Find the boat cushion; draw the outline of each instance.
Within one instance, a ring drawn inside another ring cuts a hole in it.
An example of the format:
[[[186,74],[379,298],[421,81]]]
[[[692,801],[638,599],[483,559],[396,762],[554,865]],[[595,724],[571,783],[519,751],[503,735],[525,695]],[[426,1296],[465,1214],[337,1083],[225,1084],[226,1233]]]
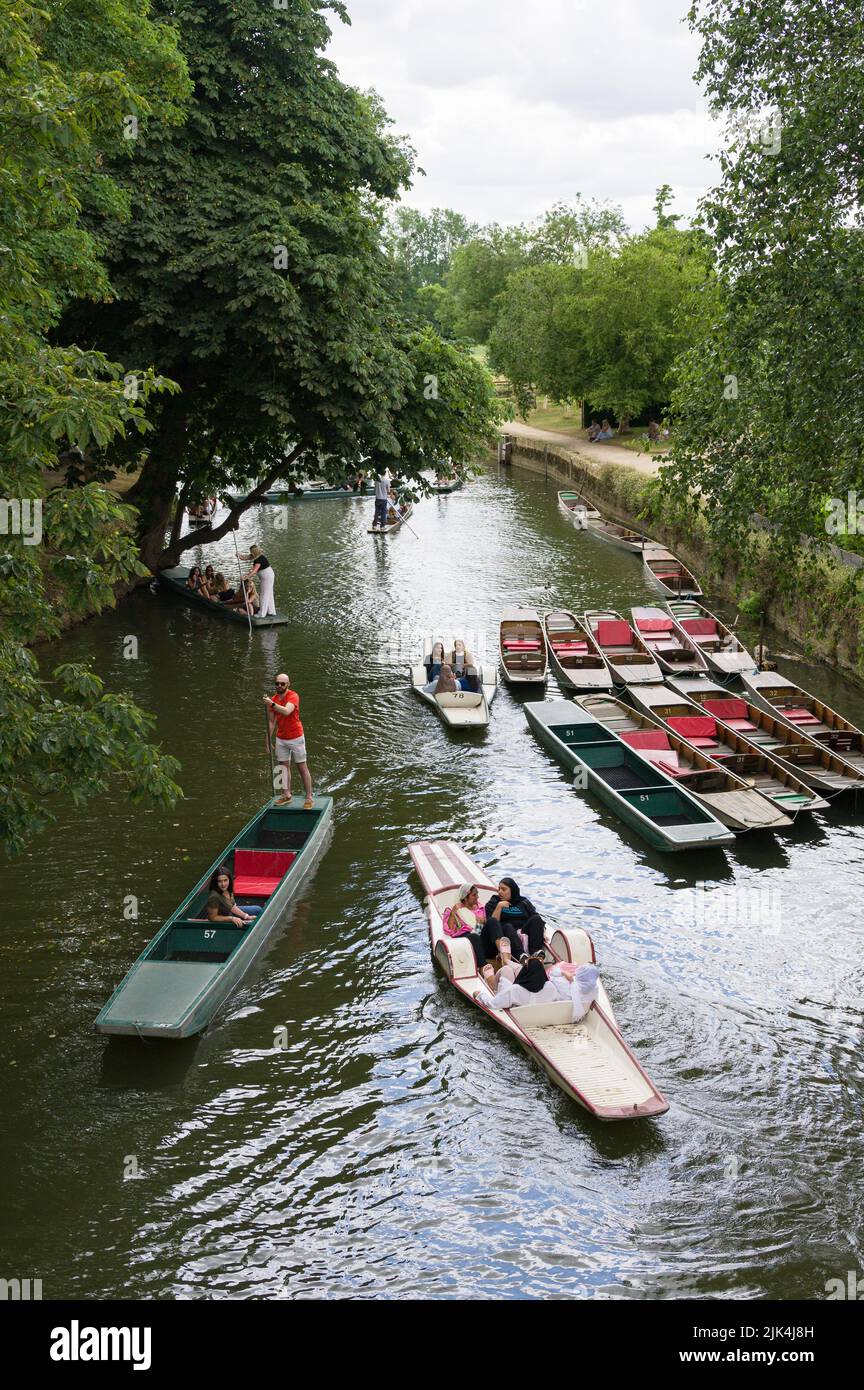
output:
[[[671,619],[659,618],[645,618],[636,620],[636,625],[640,632],[647,633],[653,633],[670,632],[673,628],[673,623]]]
[[[620,738],[630,746],[639,749],[670,750],[668,735],[661,730],[639,729],[620,733]]]
[[[717,625],[715,620],[707,618],[683,618],[680,624],[689,634],[701,636],[717,636]]]
[[[714,718],[703,716],[673,716],[667,719],[668,725],[676,732],[688,739],[694,739],[698,738],[711,739],[716,735],[716,722]]]
[[[734,698],[709,699],[702,702],[702,707],[717,718],[726,721],[734,720],[739,721],[748,719],[748,708],[745,700]]]
[[[539,640],[531,639],[515,639],[505,638],[502,642],[503,649],[510,651],[537,650],[542,646]]]
[[[783,708],[782,713],[785,717],[798,723],[820,723],[819,719],[808,710],[802,707],[796,707],[794,708]]]
[[[757,726],[747,719],[727,719],[725,722],[733,729],[739,732],[749,732],[756,731]]]
[[[552,641],[552,649],[557,653],[571,653],[587,651],[588,647],[587,643],[582,641],[573,641],[569,642],[561,641]]]
[[[248,850],[236,849],[234,855],[234,896],[245,895],[269,897],[275,890],[284,875],[297,856],[293,852],[269,850]]]
[[[677,761],[678,757],[676,752],[671,752],[662,759],[657,759],[655,764],[658,769],[673,777],[677,777],[687,770],[679,766]],[[677,759],[674,764],[666,759],[671,758]]]
[[[632,646],[632,634],[628,623],[622,620],[601,620],[598,625],[597,636],[601,646]]]

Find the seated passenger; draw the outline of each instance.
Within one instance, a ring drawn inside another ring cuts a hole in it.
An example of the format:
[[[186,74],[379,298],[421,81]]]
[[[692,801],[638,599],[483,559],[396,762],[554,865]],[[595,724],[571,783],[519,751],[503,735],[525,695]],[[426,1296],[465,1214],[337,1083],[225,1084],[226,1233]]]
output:
[[[186,587],[197,592],[201,591],[203,582],[200,567],[195,564],[190,570],[186,582]]]
[[[232,591],[232,596],[224,600],[229,606],[238,608],[246,611],[247,599],[250,611],[254,614],[258,611],[259,603],[258,593],[253,581],[250,577],[245,586],[246,599],[242,587]]]
[[[437,681],[444,659],[444,652],[443,643],[439,641],[434,643],[431,654],[424,662],[426,670],[427,682]]]
[[[480,690],[480,680],[478,668],[474,664],[470,664],[465,667],[465,672],[458,682],[461,689],[473,693],[478,693]]]
[[[202,591],[206,591],[208,597],[214,597],[215,579],[214,568],[212,564],[208,564],[205,569],[202,582],[203,584]]]
[[[233,879],[227,867],[223,864],[214,874],[209,885],[209,894],[206,906],[206,917],[213,922],[222,922],[236,927],[243,928],[255,919],[263,909],[256,905],[241,906],[236,903],[233,891]]]
[[[496,894],[486,904],[486,919],[483,930],[484,944],[487,955],[491,957],[494,953],[492,949],[496,936],[505,935],[510,939],[514,957],[518,959],[526,953],[518,933],[525,932],[528,943],[528,954],[538,954],[543,952],[545,922],[528,899],[522,896],[517,883],[510,877],[500,880]]]
[[[445,661],[442,665],[437,679],[429,681],[423,688],[424,692],[435,695],[445,693],[455,693],[459,688],[453,675],[452,668]]]
[[[458,902],[451,907],[445,909],[442,918],[444,934],[450,937],[467,937],[473,949],[478,970],[482,969],[486,959],[481,936],[479,929],[484,920],[484,910],[479,901],[479,891],[475,885],[464,883],[458,889]]]
[[[476,998],[487,1007],[498,1011],[525,1004],[560,1002],[560,996],[555,984],[547,976],[545,966],[541,960],[533,956],[526,959],[521,966],[510,965],[499,971],[494,994],[486,984],[476,993]]]
[[[228,586],[223,572],[218,572],[215,576],[211,589],[211,597],[216,601],[225,603],[230,601],[233,597],[235,593],[234,589]]]

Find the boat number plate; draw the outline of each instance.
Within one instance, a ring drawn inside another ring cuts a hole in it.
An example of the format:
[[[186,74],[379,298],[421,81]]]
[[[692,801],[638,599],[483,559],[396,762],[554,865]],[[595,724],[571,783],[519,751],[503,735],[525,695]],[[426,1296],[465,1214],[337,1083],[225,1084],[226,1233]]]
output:
[[[215,935],[215,930],[211,929],[204,929],[204,939],[212,939]]]

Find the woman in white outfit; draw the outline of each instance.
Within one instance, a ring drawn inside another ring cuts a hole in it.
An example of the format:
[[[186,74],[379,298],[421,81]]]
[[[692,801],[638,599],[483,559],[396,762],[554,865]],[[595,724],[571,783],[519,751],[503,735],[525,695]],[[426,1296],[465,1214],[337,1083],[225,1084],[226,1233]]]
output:
[[[599,973],[594,965],[579,966],[575,971],[565,970],[557,963],[547,977],[544,965],[535,958],[529,958],[520,968],[509,964],[498,972],[496,990],[494,994],[485,986],[478,990],[476,998],[487,1007],[497,1011],[527,1004],[570,1001],[571,1007],[571,1022],[576,1023],[586,1014],[597,995]]]
[[[253,545],[247,558],[253,562],[249,573],[245,577],[246,581],[257,576],[260,584],[260,606],[258,612],[258,616],[271,616],[276,614],[274,595],[274,572],[267,557],[257,545]]]

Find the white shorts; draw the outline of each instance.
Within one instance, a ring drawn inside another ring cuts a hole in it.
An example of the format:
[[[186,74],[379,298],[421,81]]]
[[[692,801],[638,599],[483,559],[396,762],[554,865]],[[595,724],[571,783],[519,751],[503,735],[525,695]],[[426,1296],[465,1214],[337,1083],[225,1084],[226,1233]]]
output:
[[[298,763],[306,763],[307,757],[305,735],[288,741],[276,737],[276,757],[278,762],[288,764],[292,761]]]

